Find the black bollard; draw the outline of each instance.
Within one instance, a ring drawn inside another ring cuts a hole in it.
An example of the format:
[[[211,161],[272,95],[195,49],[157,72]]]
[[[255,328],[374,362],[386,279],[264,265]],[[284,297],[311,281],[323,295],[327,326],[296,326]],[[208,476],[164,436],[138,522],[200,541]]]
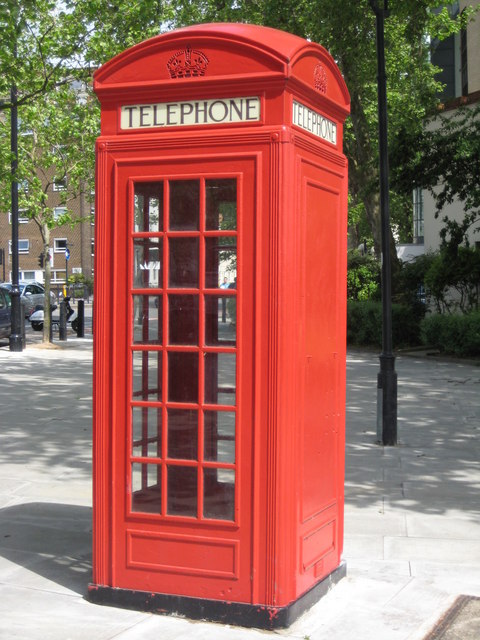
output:
[[[60,305],[59,331],[59,341],[67,341],[67,316],[66,301],[63,299]]]
[[[79,299],[77,303],[77,315],[76,324],[77,328],[76,329],[77,337],[82,338],[84,337],[84,299]]]

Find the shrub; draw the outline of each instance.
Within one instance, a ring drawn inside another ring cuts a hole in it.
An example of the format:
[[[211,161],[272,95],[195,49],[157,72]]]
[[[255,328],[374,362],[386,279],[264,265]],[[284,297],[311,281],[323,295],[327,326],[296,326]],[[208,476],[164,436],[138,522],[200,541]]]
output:
[[[480,276],[480,251],[467,247],[460,246],[453,249],[445,247],[436,255],[425,275],[425,283],[438,312],[448,313],[460,311],[468,313],[478,308],[478,299]]]
[[[423,343],[431,347],[438,349],[443,353],[462,357],[480,355],[480,312],[473,312],[465,315],[451,315],[433,314],[425,317],[421,324],[421,332]]]
[[[355,250],[350,250],[348,254],[347,289],[347,295],[349,300],[362,300],[379,299],[380,291],[380,286],[381,268],[379,262],[372,256],[367,254],[363,255]]]
[[[375,346],[381,348],[382,344],[382,306],[380,302],[366,301],[348,301],[347,308],[347,341],[348,345],[367,346]],[[394,348],[421,345],[420,330],[420,318],[414,314],[408,305],[392,304],[392,340]]]

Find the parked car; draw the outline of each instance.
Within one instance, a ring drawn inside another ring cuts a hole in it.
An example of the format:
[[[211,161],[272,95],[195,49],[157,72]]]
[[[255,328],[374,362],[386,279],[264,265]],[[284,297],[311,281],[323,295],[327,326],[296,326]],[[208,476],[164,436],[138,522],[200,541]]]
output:
[[[26,281],[24,282],[19,282],[20,298],[21,303],[24,309],[25,317],[28,318],[37,307],[43,307],[45,302],[45,290],[42,284],[34,281]],[[0,287],[10,292],[12,289],[12,283],[2,283]],[[55,296],[51,291],[50,295],[52,304],[55,303]]]
[[[10,296],[6,288],[0,288],[0,337],[5,338],[10,336],[11,332],[11,301]]]

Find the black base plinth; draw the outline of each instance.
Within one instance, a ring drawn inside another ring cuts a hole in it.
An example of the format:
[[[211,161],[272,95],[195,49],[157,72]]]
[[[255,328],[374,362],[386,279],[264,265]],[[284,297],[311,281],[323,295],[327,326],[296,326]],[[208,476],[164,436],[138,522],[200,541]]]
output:
[[[165,615],[177,615],[196,620],[202,620],[246,627],[252,627],[270,630],[288,627],[301,615],[321,598],[338,582],[346,575],[346,564],[342,563],[339,567],[312,588],[297,599],[284,607],[277,607],[259,604],[251,604],[214,600],[115,588],[90,584],[88,590],[88,599],[93,603],[144,611]]]

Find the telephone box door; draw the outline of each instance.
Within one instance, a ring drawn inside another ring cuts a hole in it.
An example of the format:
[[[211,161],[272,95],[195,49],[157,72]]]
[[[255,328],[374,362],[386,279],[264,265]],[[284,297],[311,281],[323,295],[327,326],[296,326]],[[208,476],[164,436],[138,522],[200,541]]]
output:
[[[253,277],[254,161],[235,156],[235,162],[194,159],[179,161],[121,161],[116,163],[116,222],[113,282],[115,289],[113,370],[118,381],[113,410],[113,441],[112,584],[116,587],[247,602],[251,600],[252,550],[252,479],[253,329],[254,281]]]

